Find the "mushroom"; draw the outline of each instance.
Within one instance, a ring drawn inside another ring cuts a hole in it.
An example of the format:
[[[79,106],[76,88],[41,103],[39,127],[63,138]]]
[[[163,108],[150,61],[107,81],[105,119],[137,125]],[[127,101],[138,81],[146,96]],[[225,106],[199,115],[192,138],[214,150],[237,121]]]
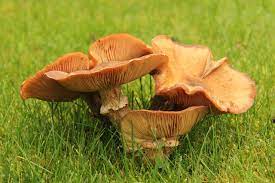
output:
[[[193,45],[181,45],[172,41],[169,37],[162,35],[158,35],[152,41],[152,48],[154,53],[159,53],[166,54],[169,58],[169,62],[160,67],[153,75],[156,85],[156,96],[153,100],[153,108],[158,108],[159,103],[175,104],[183,108],[191,106],[198,106],[202,105],[212,107],[212,110],[216,110],[225,113],[232,113],[236,114],[245,112],[252,106],[256,93],[255,83],[245,74],[232,69],[229,65],[227,58],[223,58],[218,61],[213,61],[212,54],[208,47]]]
[[[111,62],[103,63],[96,66],[90,70],[85,70],[68,73],[60,71],[50,71],[46,73],[47,77],[53,79],[65,88],[72,91],[83,92],[92,92],[99,91],[101,99],[102,105],[100,111],[101,114],[107,114],[112,111],[116,111],[124,107],[129,103],[126,97],[122,95],[119,86],[123,84],[134,80],[149,73],[153,70],[167,61],[167,56],[160,54],[152,54],[127,61],[123,61]]]
[[[137,110],[128,112],[122,119],[120,123],[120,127],[123,139],[125,144],[128,151],[134,151],[138,149],[143,149],[147,157],[152,160],[156,159],[158,157],[163,158],[161,157],[168,156],[171,152],[172,148],[178,146],[179,142],[178,140],[180,135],[183,135],[190,131],[193,126],[200,120],[205,116],[208,111],[208,107],[204,106],[197,106],[191,107],[181,111],[163,111],[141,110]]]
[[[160,54],[150,54],[153,52],[142,41],[128,34],[115,34],[99,39],[93,44],[91,46],[89,50],[90,59],[97,64],[92,70],[81,70],[69,73],[61,71],[50,71],[46,73],[47,77],[53,79],[70,91],[83,92],[94,92],[98,91],[101,99],[101,104],[100,113],[104,115],[110,114],[111,117],[113,111],[117,111],[127,106],[128,102],[127,97],[123,96],[119,87],[121,85],[136,79],[149,73],[166,62],[168,58],[166,55]]]
[[[88,56],[80,52],[73,52],[75,53],[70,53],[60,57],[51,64],[48,65],[38,72],[32,77],[29,78],[22,83],[20,90],[20,94],[22,99],[35,98],[42,100],[51,101],[72,101],[80,96],[80,92],[70,91],[60,85],[54,80],[47,77],[45,73],[53,70],[58,71],[68,72],[68,73],[79,70],[85,70],[94,67],[95,62],[89,60]]]
[[[142,148],[149,159],[154,159],[158,156],[162,157],[169,154],[173,148],[179,144],[179,137],[187,133],[200,120],[204,117],[211,107],[221,112],[236,113],[245,112],[253,103],[256,91],[254,82],[246,75],[235,70],[230,67],[226,58],[214,62],[209,48],[202,46],[195,46],[179,45],[166,36],[158,36],[152,40],[152,47],[148,46],[140,40],[128,34],[113,34],[100,39],[90,46],[88,56],[79,52],[71,53],[57,59],[54,63],[47,66],[32,77],[23,82],[20,93],[23,99],[34,98],[50,101],[70,101],[84,95],[93,112],[108,116],[115,125],[120,128],[124,144],[127,150],[132,151]],[[158,110],[132,110],[128,108],[128,98],[121,93],[120,85],[127,83],[148,74],[152,74],[155,80],[156,90],[152,108]],[[165,107],[158,106],[158,102]]]

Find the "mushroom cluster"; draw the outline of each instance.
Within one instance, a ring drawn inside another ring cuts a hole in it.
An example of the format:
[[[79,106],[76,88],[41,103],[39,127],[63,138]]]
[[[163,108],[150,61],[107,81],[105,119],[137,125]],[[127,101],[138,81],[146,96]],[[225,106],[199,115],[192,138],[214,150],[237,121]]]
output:
[[[170,154],[171,150],[179,144],[179,137],[185,134],[209,112],[222,113],[232,113],[236,114],[245,112],[252,106],[256,93],[255,84],[248,76],[231,68],[226,57],[214,62],[211,52],[207,47],[195,45],[181,45],[172,41],[169,37],[162,35],[156,36],[152,41],[152,45],[148,46],[142,41],[128,34],[114,34],[102,38],[94,42],[90,47],[87,55],[80,52],[69,53],[61,57],[22,83],[20,93],[22,99],[35,98],[47,101],[72,101],[81,97],[87,102],[94,116],[107,116],[114,125],[120,130],[126,151],[135,151],[141,148],[146,156],[152,159]],[[151,74],[155,81],[155,95],[152,99],[150,109],[133,110],[128,107],[128,98],[123,95],[120,86],[141,77],[147,74]]]

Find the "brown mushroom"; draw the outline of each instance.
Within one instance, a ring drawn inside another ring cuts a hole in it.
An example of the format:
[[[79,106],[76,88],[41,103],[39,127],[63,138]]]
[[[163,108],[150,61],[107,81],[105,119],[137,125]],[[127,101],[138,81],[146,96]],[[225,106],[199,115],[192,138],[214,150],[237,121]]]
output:
[[[162,54],[152,54],[127,61],[118,61],[116,62],[112,61],[100,64],[90,70],[85,70],[69,73],[58,71],[52,71],[45,73],[48,77],[55,80],[61,85],[71,91],[90,92],[99,91],[101,97],[102,105],[101,110],[101,114],[106,114],[110,112],[110,110],[117,110],[126,106],[128,102],[126,97],[122,95],[120,90],[118,87],[123,84],[134,80],[149,73],[166,62],[167,62],[168,57]]]
[[[200,105],[204,105],[209,106],[218,111],[237,114],[247,111],[252,105],[256,94],[255,83],[246,75],[231,68],[228,63],[227,58],[224,58],[216,62],[213,60],[211,52],[208,47],[191,45],[181,45],[172,41],[169,37],[161,35],[156,37],[152,40],[152,48],[154,53],[160,53],[168,55],[169,59],[168,63],[159,68],[157,72],[153,73],[156,84],[156,99],[161,98],[167,102],[179,105],[182,107],[186,107]]]
[[[132,111],[127,107],[128,102],[127,97],[123,96],[119,86],[152,72],[158,68],[159,72],[164,67],[164,63],[167,67],[168,56],[161,53],[152,53],[152,49],[140,40],[128,34],[114,34],[98,40],[90,46],[89,53],[90,61],[88,57],[81,53],[71,53],[60,58],[55,62],[36,74],[35,76],[25,81],[21,88],[21,94],[22,98],[27,98],[32,97],[44,100],[58,101],[71,100],[77,98],[81,94],[92,100],[89,104],[96,109],[101,104],[100,113],[108,116],[115,124],[120,126],[123,138],[128,149],[135,150],[139,147],[144,148],[153,158],[158,154],[157,147],[162,146],[161,155],[168,154],[172,148],[178,145],[178,137],[188,132],[193,126],[198,121],[207,113],[209,107],[203,106],[191,107],[181,111],[154,111],[142,110]],[[205,64],[205,68],[213,70],[223,64]],[[206,69],[201,73],[208,74]],[[192,73],[198,73],[201,71],[197,70]],[[99,101],[98,93],[101,96]]]
[[[130,151],[136,150],[140,148],[144,149],[150,159],[154,159],[158,155],[169,155],[171,149],[179,144],[178,140],[179,136],[188,133],[195,124],[204,117],[208,110],[208,107],[204,106],[198,106],[194,107],[191,107],[181,111],[159,111],[141,110],[131,111],[126,114],[121,120],[120,125],[122,136],[125,143],[127,149]],[[160,153],[157,151],[160,150]]]
[[[127,97],[123,96],[119,88],[120,85],[131,81],[149,73],[167,61],[168,57],[162,54],[150,54],[153,52],[142,41],[128,34],[112,34],[114,35],[107,36],[98,40],[90,46],[89,53],[91,59],[97,63],[96,67],[87,71],[78,71],[71,73],[56,71],[47,72],[47,76],[55,80],[67,89],[74,91],[88,92],[99,91],[101,98],[102,105],[100,110],[102,115],[125,107],[128,103]]]
[[[35,98],[48,101],[70,101],[75,99],[79,97],[80,93],[78,92],[68,90],[63,87],[54,80],[46,76],[45,73],[53,70],[58,71],[68,72],[68,73],[79,70],[86,70],[92,68],[96,63],[89,61],[88,56],[80,52],[76,52],[74,53],[70,53],[63,56],[59,58],[51,64],[45,67],[40,71],[36,73],[33,77],[31,77],[23,82],[20,89],[20,94],[23,99],[31,98]]]

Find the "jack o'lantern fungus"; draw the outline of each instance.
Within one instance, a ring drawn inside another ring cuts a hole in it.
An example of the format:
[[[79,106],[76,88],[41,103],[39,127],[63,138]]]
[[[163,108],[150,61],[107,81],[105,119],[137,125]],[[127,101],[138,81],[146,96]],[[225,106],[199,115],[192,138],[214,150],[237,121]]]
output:
[[[213,61],[212,54],[209,48],[203,46],[187,45],[181,45],[172,41],[169,37],[162,35],[155,37],[152,41],[152,48],[154,53],[161,53],[167,55],[169,58],[169,62],[160,67],[153,75],[156,83],[156,96],[153,101],[153,107],[157,108],[158,101],[161,100],[160,104],[167,103],[178,105],[183,108],[191,106],[203,105],[212,107],[212,109],[225,113],[232,113],[236,114],[245,112],[252,106],[256,93],[255,83],[245,74],[232,69],[229,65],[227,58],[224,58],[218,61]]]
[[[51,101],[71,101],[79,97],[81,93],[77,92],[68,90],[60,85],[55,80],[48,78],[44,73],[55,70],[56,71],[61,71],[69,73],[74,71],[81,70],[87,70],[95,66],[95,62],[89,60],[88,56],[80,52],[76,52],[74,53],[70,53],[60,57],[51,64],[48,65],[38,72],[33,76],[23,82],[20,89],[20,94],[22,99],[35,98],[42,100]]]

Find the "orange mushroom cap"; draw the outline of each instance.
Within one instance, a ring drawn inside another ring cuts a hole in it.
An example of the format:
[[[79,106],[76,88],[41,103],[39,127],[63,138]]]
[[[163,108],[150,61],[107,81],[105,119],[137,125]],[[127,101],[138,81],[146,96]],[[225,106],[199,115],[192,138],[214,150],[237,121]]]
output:
[[[128,112],[121,120],[120,124],[122,135],[128,149],[136,149],[138,146],[142,148],[156,148],[158,141],[162,141],[166,147],[178,146],[177,140],[179,135],[183,135],[190,131],[193,126],[201,119],[205,116],[208,111],[208,107],[204,106],[194,106],[181,111],[162,111],[140,110],[136,110]]]
[[[58,71],[68,72],[68,73],[79,70],[85,70],[93,67],[95,63],[90,61],[86,55],[80,52],[76,52],[74,53],[70,53],[63,56],[59,58],[55,61],[42,69],[33,76],[23,82],[20,89],[20,94],[22,99],[33,98],[49,101],[70,101],[75,99],[79,97],[80,93],[67,90],[59,84],[54,80],[46,76],[45,73],[53,70]]]
[[[85,70],[68,73],[60,71],[52,71],[45,73],[48,77],[55,80],[60,84],[66,88],[73,91],[87,92],[91,92],[96,91],[103,89],[113,88],[136,79],[149,73],[164,63],[167,62],[168,58],[166,55],[160,54],[152,54],[127,61],[112,61],[104,63],[98,65],[94,68],[90,70]]]
[[[246,75],[231,68],[228,63],[227,58],[224,58],[218,61],[213,61],[212,54],[208,47],[200,46],[181,45],[172,41],[169,37],[161,35],[156,37],[152,41],[153,53],[160,53],[168,55],[169,59],[169,62],[158,69],[158,71],[153,74],[156,84],[156,95],[165,97],[168,102],[182,105],[183,107],[187,107],[197,105],[204,105],[211,106],[222,112],[235,113],[235,114],[242,113],[248,110],[253,104],[256,92],[255,83]]]
[[[122,34],[114,34],[106,36],[98,40],[91,45],[89,49],[89,56],[92,60],[98,64],[111,61],[125,61],[144,56],[152,53],[152,51],[144,42],[137,38],[131,35],[124,33],[120,33]]]

